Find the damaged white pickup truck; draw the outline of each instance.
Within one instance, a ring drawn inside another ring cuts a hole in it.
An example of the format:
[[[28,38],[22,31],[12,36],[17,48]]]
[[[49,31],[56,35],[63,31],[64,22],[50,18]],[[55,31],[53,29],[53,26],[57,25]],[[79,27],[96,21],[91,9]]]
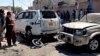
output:
[[[74,22],[63,24],[63,30],[64,31],[60,32],[60,34],[59,38],[65,42],[68,43],[73,44],[75,46],[80,46],[87,45],[88,46],[88,50],[89,49],[92,51],[97,51],[100,46],[100,13],[90,13],[86,15],[78,22]]]

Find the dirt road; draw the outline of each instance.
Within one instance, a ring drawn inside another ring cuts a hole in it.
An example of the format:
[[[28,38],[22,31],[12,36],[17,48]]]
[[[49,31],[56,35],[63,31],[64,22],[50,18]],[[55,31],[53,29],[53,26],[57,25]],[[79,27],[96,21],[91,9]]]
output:
[[[17,46],[9,47],[5,46],[7,44],[4,42],[2,42],[4,46],[2,49],[0,49],[0,56],[99,56],[99,53],[86,53],[78,51],[80,52],[78,53],[66,50],[69,48],[65,48],[61,47],[57,48],[58,44],[62,44],[64,42],[58,42],[48,43],[47,45],[40,48],[33,49],[29,47],[31,46],[29,46],[22,44],[17,43]]]

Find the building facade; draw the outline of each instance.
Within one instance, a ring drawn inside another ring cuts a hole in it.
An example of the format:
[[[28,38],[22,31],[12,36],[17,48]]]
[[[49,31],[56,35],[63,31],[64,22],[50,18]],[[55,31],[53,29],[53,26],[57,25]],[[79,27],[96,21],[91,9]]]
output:
[[[71,10],[71,11],[77,7],[76,4],[77,1],[79,1],[79,5],[78,9],[85,9],[86,10],[88,4],[88,0],[34,0],[33,5],[33,9],[41,9],[41,10],[45,8],[43,7],[48,7],[49,9],[60,10]],[[100,12],[100,7],[99,9],[100,4],[100,0],[93,0],[93,11],[96,12]],[[62,6],[58,6],[58,3],[62,1],[66,2],[64,3],[67,3]]]
[[[10,6],[0,6],[0,9],[8,10],[11,11],[12,9],[12,7]]]
[[[62,1],[64,1],[67,5],[71,5],[75,3],[75,1],[71,0],[34,0],[33,4],[33,8],[36,9],[43,9],[44,7],[44,6],[49,8],[50,9],[57,9],[58,7],[58,3]]]

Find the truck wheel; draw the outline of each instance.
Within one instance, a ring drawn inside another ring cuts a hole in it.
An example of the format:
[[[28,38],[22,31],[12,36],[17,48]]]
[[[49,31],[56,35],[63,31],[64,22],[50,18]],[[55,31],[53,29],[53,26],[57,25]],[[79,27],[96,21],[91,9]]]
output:
[[[32,41],[33,45],[34,45],[38,47],[42,47],[44,45],[42,41],[40,40],[39,42],[39,39],[33,39]]]
[[[88,43],[89,50],[93,51],[97,51],[100,47],[100,43],[99,39],[93,38],[95,39],[90,40],[89,45]]]

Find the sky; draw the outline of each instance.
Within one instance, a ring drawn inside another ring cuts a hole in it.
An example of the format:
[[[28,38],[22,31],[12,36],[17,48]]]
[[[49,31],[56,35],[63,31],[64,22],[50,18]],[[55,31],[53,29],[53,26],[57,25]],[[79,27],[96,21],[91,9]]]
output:
[[[14,0],[15,2],[15,6],[17,6],[21,7],[25,10],[26,9],[30,6],[32,6],[32,1],[34,0]],[[0,0],[0,6],[12,6],[12,0]]]

